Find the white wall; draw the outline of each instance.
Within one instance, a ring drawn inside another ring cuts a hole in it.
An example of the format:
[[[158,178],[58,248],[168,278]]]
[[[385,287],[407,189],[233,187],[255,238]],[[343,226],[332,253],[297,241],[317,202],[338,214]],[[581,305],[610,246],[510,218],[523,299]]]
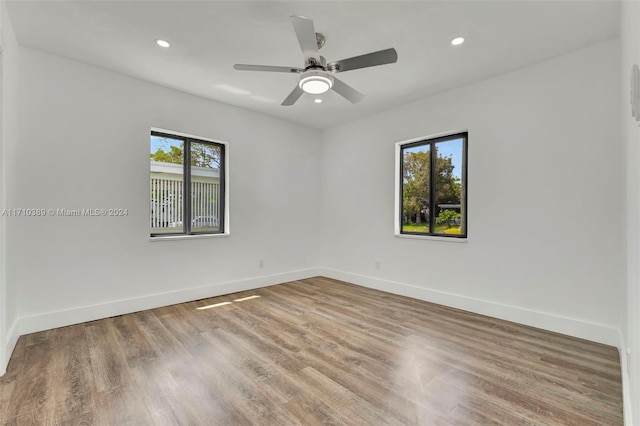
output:
[[[619,76],[620,69],[619,42],[614,40],[489,80],[441,94],[326,131],[322,149],[324,241],[321,262],[332,276],[371,286],[615,345],[619,344],[619,328],[623,322],[624,286],[624,164],[619,122],[620,107]],[[469,129],[468,243],[456,243],[394,237],[394,142],[461,129]],[[374,260],[380,260],[381,270],[374,269]]]
[[[17,84],[19,75],[18,48],[12,27],[6,9],[6,5],[4,1],[0,3],[0,37],[2,44],[0,95],[1,104],[0,109],[0,210],[5,208],[5,202],[8,183],[6,166],[11,160],[6,148],[8,144],[17,142],[17,111],[15,107],[18,99]],[[0,215],[0,375],[4,373],[9,357],[17,340],[16,330],[17,318],[17,287],[16,283],[6,280],[7,269],[11,267],[6,261],[6,217]]]
[[[8,219],[8,261],[12,266],[7,279],[18,287],[19,333],[158,306],[314,275],[318,257],[312,248],[318,239],[320,216],[319,132],[286,122],[167,89],[104,70],[22,47],[20,53],[19,140],[7,141],[12,160],[6,169],[11,181],[6,203],[13,208],[128,208],[127,217],[12,217]],[[149,241],[149,133],[151,126],[228,142],[231,236],[174,241]],[[259,260],[264,259],[264,269],[258,269]]]
[[[627,361],[627,371],[623,371],[628,382],[625,388],[627,404],[625,408],[630,409],[635,424],[640,424],[640,124],[632,118],[630,104],[630,72],[633,64],[640,65],[640,30],[637,25],[640,20],[640,2],[623,2],[621,16],[622,72],[622,120],[623,136],[626,143],[627,173],[626,177],[627,217],[627,298],[626,310],[627,314],[625,332],[626,349],[630,350],[630,355]],[[630,418],[629,412],[626,418]]]
[[[321,133],[283,121],[202,99],[37,51],[18,47],[12,38],[4,54],[4,74],[3,117],[6,205],[13,208],[128,208],[129,216],[120,218],[60,217],[7,218],[7,276],[5,326],[20,325],[7,333],[11,343],[22,333],[309,276],[320,273],[362,284],[612,344],[625,324],[624,180],[622,136],[618,120],[621,115],[619,42],[611,41],[502,76],[444,93]],[[148,238],[148,143],[151,126],[229,142],[231,237],[153,242]],[[394,142],[463,128],[469,130],[469,240],[464,244],[393,237]],[[637,349],[637,321],[630,307],[628,346]],[[625,198],[637,201],[640,190],[636,183],[629,186]],[[638,302],[638,279],[630,277],[628,288]],[[626,150],[637,158],[639,150],[630,144]],[[630,159],[629,174],[640,172]],[[632,241],[640,244],[637,227]],[[265,269],[258,269],[258,260],[265,260]],[[629,217],[639,211],[630,206]]]
[[[5,273],[6,269],[5,260],[5,219],[0,216],[0,375],[5,373],[5,365],[9,362],[5,359],[8,357],[6,345],[7,328],[6,321],[6,284]],[[4,100],[2,86],[2,77],[4,73],[4,57],[2,54],[4,43],[3,38],[4,26],[2,20],[5,3],[0,3],[0,211],[4,208],[5,180],[3,175],[4,171],[3,165],[4,161],[3,149],[4,143],[2,120],[3,118],[3,111],[2,104]]]

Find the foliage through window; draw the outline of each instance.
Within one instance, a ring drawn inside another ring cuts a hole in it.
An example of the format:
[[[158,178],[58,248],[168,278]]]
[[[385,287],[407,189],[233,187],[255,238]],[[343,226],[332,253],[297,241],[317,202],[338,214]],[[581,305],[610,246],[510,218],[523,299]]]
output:
[[[427,235],[463,238],[467,236],[466,176],[467,148],[467,132],[458,134],[404,144],[400,145],[400,185],[399,216],[400,234]]]
[[[224,144],[200,140],[188,137],[152,131],[150,141],[150,236],[206,234],[224,233],[225,149]]]

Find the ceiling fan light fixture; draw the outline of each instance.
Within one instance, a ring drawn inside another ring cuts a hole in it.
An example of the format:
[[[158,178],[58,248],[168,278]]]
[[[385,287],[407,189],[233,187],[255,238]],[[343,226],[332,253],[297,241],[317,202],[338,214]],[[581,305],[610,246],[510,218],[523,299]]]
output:
[[[333,78],[324,72],[320,71],[306,71],[302,77],[299,83],[299,87],[305,92],[311,94],[321,94],[326,92],[332,88],[333,84]]]

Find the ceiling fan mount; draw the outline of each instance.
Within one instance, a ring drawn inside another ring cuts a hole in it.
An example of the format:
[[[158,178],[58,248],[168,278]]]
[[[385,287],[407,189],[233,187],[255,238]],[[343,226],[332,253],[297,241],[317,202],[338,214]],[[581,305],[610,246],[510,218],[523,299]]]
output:
[[[347,71],[397,62],[397,52],[393,48],[382,50],[337,61],[328,63],[324,57],[319,54],[319,49],[325,45],[325,38],[323,34],[315,32],[313,21],[307,18],[299,16],[291,16],[293,26],[304,56],[304,68],[260,65],[234,64],[234,69],[245,71],[258,71],[296,73],[300,74],[300,80],[298,84],[282,103],[283,107],[293,105],[305,92],[316,95],[332,89],[346,99],[353,103],[359,102],[365,95],[336,78],[334,74]]]
[[[318,50],[322,48],[324,46],[325,42],[325,36],[321,33],[315,33],[316,37],[316,41]]]
[[[305,63],[306,63],[305,69],[303,70],[316,69],[325,69],[326,71],[326,60],[323,56],[319,56],[319,61],[315,58],[311,57],[306,59]]]

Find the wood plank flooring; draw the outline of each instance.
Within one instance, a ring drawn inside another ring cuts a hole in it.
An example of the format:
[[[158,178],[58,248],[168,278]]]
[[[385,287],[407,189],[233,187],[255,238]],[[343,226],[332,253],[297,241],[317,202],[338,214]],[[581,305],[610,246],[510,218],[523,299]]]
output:
[[[324,278],[316,278],[136,313],[27,335],[20,338],[5,376],[0,379],[0,420],[7,425],[381,425],[623,425],[619,355],[615,348]]]

